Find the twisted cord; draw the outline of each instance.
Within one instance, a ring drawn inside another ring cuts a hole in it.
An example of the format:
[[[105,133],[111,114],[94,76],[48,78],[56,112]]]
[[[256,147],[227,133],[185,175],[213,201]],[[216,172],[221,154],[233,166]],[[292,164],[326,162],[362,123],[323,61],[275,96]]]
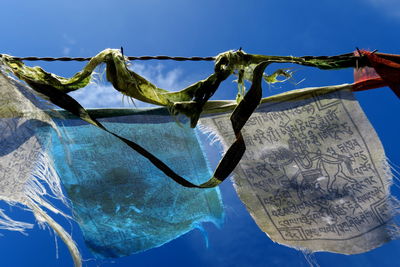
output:
[[[170,56],[161,55],[157,56],[130,56],[126,59],[133,60],[164,60],[185,61],[214,61],[217,57],[200,57],[196,56],[190,57]],[[93,57],[37,57],[32,56],[28,57],[12,57],[17,60],[32,61],[90,61]],[[348,59],[350,58],[359,60],[360,56],[354,56],[351,52],[346,54],[330,56],[304,56],[298,57],[305,60],[320,59]]]
[[[186,61],[214,61],[216,57],[178,57],[159,55],[161,56],[145,56],[133,57],[135,56],[126,57],[130,60],[165,60]],[[87,61],[91,60],[91,57],[12,57],[17,60],[34,61]]]

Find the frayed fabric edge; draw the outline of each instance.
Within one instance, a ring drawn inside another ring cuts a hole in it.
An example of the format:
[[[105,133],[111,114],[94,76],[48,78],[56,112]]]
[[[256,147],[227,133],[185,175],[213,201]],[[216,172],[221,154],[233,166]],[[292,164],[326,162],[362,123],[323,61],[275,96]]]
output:
[[[72,238],[71,235],[66,232],[64,228],[60,225],[50,216],[35,203],[32,201],[26,205],[32,210],[35,217],[39,223],[47,223],[58,235],[61,238],[68,248],[74,262],[74,266],[77,267],[81,267],[82,265],[81,255],[78,249],[76,244]]]
[[[74,262],[75,267],[82,267],[82,260],[81,255],[71,235],[67,233],[65,229],[59,224],[49,215],[42,208],[49,210],[55,214],[59,214],[68,220],[73,220],[73,218],[60,210],[44,198],[47,196],[60,201],[67,207],[69,208],[68,200],[63,193],[60,180],[54,168],[51,160],[45,152],[37,152],[40,153],[37,164],[27,180],[24,190],[24,198],[19,201],[12,201],[4,200],[9,206],[18,206],[18,207],[33,213],[37,221],[40,226],[47,225],[53,229],[65,244],[69,251]],[[8,216],[0,209],[0,229],[16,231],[26,234],[25,230],[34,228],[34,224],[14,220]],[[24,206],[19,207],[18,203]],[[50,192],[49,193],[47,187],[49,188]]]

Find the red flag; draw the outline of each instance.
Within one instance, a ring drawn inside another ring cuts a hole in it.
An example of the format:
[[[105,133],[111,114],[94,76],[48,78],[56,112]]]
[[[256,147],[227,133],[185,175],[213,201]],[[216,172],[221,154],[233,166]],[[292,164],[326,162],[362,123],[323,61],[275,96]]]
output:
[[[363,50],[357,52],[358,55],[367,57],[370,65],[372,68],[368,67],[364,67],[360,69],[356,69],[354,74],[355,82],[355,91],[365,90],[383,86],[389,86],[400,99],[400,55],[387,54],[371,52]]]

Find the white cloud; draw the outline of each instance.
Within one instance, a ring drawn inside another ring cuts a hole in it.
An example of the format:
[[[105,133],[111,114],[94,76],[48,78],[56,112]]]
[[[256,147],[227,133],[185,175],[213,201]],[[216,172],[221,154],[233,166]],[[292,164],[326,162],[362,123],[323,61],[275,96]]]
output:
[[[159,63],[155,65],[152,65],[136,63],[131,66],[131,69],[140,75],[144,77],[157,86],[157,87],[165,89],[170,91],[174,91],[182,89],[188,85],[189,85],[188,80],[182,79],[183,73],[181,69],[177,68],[167,71],[165,70],[165,66]]]
[[[63,56],[69,56],[73,46],[76,44],[76,40],[67,34],[65,33],[63,33],[62,36],[62,38],[64,46],[62,48],[62,52]]]
[[[125,96],[125,104],[123,103],[122,94],[117,91],[110,85],[103,85],[91,84],[86,87],[69,94],[73,97],[83,106],[86,108],[95,108],[118,107],[127,107],[128,104],[126,103],[128,99],[127,100]]]
[[[367,2],[377,9],[377,11],[379,11],[383,12],[387,15],[398,18],[400,18],[400,1],[398,0],[368,0]]]
[[[104,82],[105,78],[100,74],[97,81],[85,87],[69,94],[73,97],[86,108],[104,108],[123,107],[127,108],[142,107],[153,106],[134,99],[135,106],[128,97],[124,96],[119,92],[113,88],[111,84]],[[148,64],[139,64],[141,63],[132,65],[131,69],[140,75],[144,77],[157,86],[170,91],[179,90],[184,88],[194,82],[183,78],[183,71],[178,68],[167,70],[165,66],[161,64],[152,65]],[[101,70],[97,70],[98,73],[103,73]]]
[[[69,47],[63,47],[62,52],[62,53],[64,56],[68,56],[70,54],[71,50],[71,48]]]
[[[76,44],[76,40],[67,34],[65,33],[63,33],[62,37],[65,42],[70,45],[74,45]]]

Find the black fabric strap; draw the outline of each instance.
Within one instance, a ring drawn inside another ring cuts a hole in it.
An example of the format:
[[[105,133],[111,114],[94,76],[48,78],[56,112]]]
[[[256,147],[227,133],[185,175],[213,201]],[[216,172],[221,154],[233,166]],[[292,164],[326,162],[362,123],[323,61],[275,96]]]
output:
[[[115,136],[134,150],[149,160],[153,165],[159,169],[166,175],[176,182],[185,187],[194,188],[208,188],[215,187],[226,179],[231,173],[237,165],[245,152],[246,148],[241,131],[246,122],[259,104],[262,96],[262,89],[261,85],[263,72],[268,63],[264,62],[259,64],[255,68],[251,87],[243,99],[234,110],[230,118],[236,138],[235,142],[232,144],[218,165],[213,176],[206,182],[200,185],[193,184],[175,172],[162,161],[154,155],[138,144],[119,135],[110,131],[88,113],[85,108],[80,105],[76,100],[67,94],[49,85],[45,85],[29,81],[26,82],[37,92],[45,96],[54,104],[70,112],[85,121]]]

